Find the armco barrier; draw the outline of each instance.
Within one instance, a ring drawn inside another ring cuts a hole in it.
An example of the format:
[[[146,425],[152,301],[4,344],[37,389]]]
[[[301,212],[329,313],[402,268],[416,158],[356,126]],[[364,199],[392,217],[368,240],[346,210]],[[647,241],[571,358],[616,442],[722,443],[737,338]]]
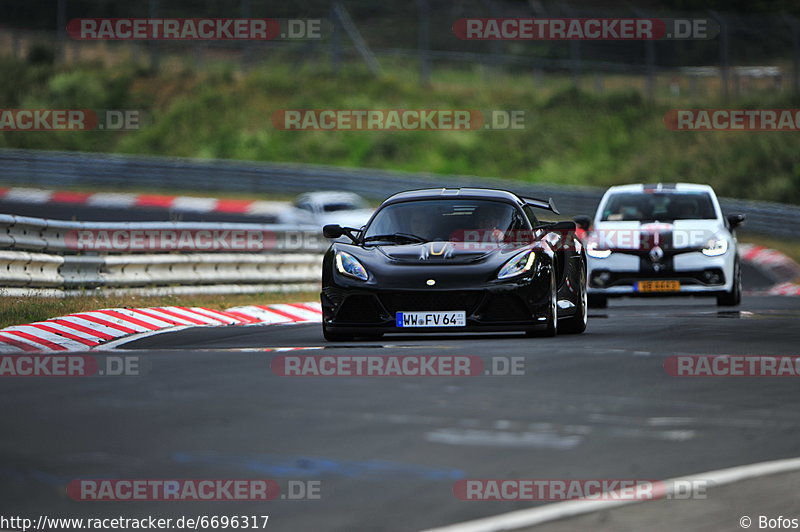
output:
[[[201,230],[210,233],[235,232],[239,234],[253,233],[260,237],[260,250],[278,253],[293,252],[323,252],[330,243],[322,236],[320,227],[246,223],[191,222],[73,222],[0,214],[0,249],[6,249],[63,253],[88,253],[93,249],[79,247],[79,238],[82,232],[93,234],[100,232],[107,236],[117,232],[127,233],[136,232],[175,232],[196,233]],[[144,253],[153,251],[145,239],[134,240],[131,246],[123,249],[108,248],[104,253]],[[244,246],[239,251],[255,251]],[[235,247],[224,251],[236,251]]]
[[[38,287],[57,287],[62,285],[64,279],[58,271],[64,262],[64,258],[59,256],[37,253],[10,251],[0,251],[0,285],[4,286],[19,287],[33,286]]]
[[[504,188],[523,195],[554,198],[563,215],[593,214],[605,189],[593,187],[571,187],[553,184],[533,184],[516,181],[465,176],[446,176],[360,169],[350,169],[317,165],[262,163],[228,160],[211,160],[113,155],[90,153],[13,150],[0,150],[0,183],[63,188],[73,186],[127,189],[133,187],[150,190],[169,189],[175,190],[245,192],[254,194],[271,193],[295,193],[331,188],[355,192],[378,199],[398,191],[417,188],[470,186]],[[792,205],[721,198],[722,209],[727,213],[742,213],[748,215],[746,230],[786,238],[800,238],[800,207]]]
[[[239,292],[246,291],[248,286],[273,288],[315,285],[319,282],[322,252],[330,245],[316,226],[293,227],[281,225],[185,222],[74,222],[5,215],[0,215],[0,287],[6,294],[21,293],[19,289],[58,289],[66,291],[101,288],[105,290],[168,287],[229,287],[228,291]],[[248,247],[248,239],[239,239],[245,245],[229,247],[232,241],[223,239],[213,242],[222,244],[211,250],[195,249],[154,249],[147,239],[126,239],[123,248],[82,248],[78,243],[81,232],[106,235],[157,234],[217,234],[258,235],[257,251]]]
[[[321,254],[269,254],[225,253],[161,254],[86,256],[56,255],[18,251],[0,251],[0,287],[53,288],[108,288],[181,285],[258,284],[283,284],[315,282],[320,278]]]

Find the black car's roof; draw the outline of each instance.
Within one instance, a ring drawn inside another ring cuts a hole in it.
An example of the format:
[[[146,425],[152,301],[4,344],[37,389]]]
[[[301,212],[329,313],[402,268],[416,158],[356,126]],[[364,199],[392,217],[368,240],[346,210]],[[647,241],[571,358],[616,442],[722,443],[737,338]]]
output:
[[[406,191],[395,194],[385,200],[382,205],[412,200],[423,199],[462,198],[483,199],[502,200],[520,205],[525,203],[517,195],[511,192],[497,189],[475,188],[432,188]]]

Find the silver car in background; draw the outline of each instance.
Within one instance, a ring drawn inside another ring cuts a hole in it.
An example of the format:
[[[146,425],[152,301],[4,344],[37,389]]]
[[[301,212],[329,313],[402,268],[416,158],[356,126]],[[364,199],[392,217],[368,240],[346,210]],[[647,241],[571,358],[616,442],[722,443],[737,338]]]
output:
[[[336,224],[347,227],[359,228],[367,223],[374,210],[369,205],[364,198],[352,192],[336,191],[316,191],[299,195],[295,200],[290,213],[285,216],[283,221],[290,223],[306,223],[321,226],[332,224]]]

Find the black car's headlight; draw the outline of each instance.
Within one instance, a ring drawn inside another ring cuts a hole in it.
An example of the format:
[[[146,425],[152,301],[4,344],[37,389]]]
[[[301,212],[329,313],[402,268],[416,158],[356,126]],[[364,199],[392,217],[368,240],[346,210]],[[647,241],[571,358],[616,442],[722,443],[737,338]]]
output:
[[[530,270],[534,263],[536,255],[534,251],[530,250],[526,250],[516,255],[507,261],[500,270],[497,276],[498,279],[505,279],[520,275]]]
[[[368,278],[368,273],[364,266],[354,257],[348,253],[341,251],[337,251],[335,257],[335,263],[337,271],[343,275],[353,278],[366,281]]]

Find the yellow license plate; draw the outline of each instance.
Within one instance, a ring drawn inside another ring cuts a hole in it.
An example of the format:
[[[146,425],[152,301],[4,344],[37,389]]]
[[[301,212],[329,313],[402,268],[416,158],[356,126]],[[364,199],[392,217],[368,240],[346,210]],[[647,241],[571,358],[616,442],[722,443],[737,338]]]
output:
[[[676,292],[680,290],[680,282],[672,280],[659,280],[657,281],[641,281],[637,283],[636,288],[637,292]]]

